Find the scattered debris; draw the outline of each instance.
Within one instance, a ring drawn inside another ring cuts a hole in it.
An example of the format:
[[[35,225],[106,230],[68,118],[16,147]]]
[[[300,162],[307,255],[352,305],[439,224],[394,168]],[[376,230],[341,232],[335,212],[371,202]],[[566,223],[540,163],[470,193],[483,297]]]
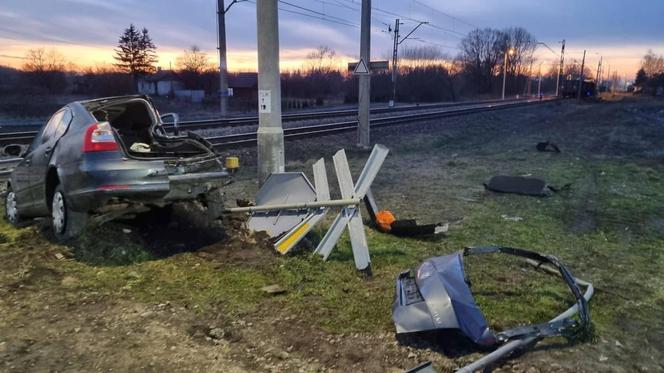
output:
[[[414,368],[408,370],[404,373],[437,373],[437,371],[433,368],[432,363],[431,361],[428,361]]]
[[[380,210],[370,189],[364,197],[365,205],[373,223],[380,231],[403,237],[426,236],[436,235],[446,233],[449,229],[449,224],[436,223],[434,224],[419,225],[415,219],[409,219],[397,220],[393,213],[388,210]]]
[[[122,232],[126,234],[130,234],[132,231],[132,230],[127,228],[123,228],[122,231]]]
[[[590,322],[590,318],[587,303],[593,295],[594,289],[590,283],[574,278],[565,265],[553,256],[546,256],[527,250],[505,247],[488,246],[468,248],[453,254],[428,259],[420,265],[415,275],[410,271],[402,272],[397,279],[396,298],[393,307],[393,319],[395,323],[397,334],[411,333],[443,329],[456,329],[475,343],[487,347],[501,347],[473,363],[459,370],[458,372],[473,372],[494,363],[511,352],[531,345],[542,338],[586,330]],[[547,271],[559,274],[571,290],[576,300],[573,306],[549,322],[533,325],[520,326],[500,332],[494,332],[490,330],[482,312],[477,305],[465,276],[462,257],[480,254],[501,253],[523,257],[530,264]],[[580,290],[581,286],[586,288],[584,295]],[[578,315],[579,322],[572,317]]]
[[[130,151],[137,153],[150,153],[151,149],[150,145],[143,143],[135,142],[137,143],[133,143],[130,147]]]
[[[542,179],[533,177],[513,176],[503,176],[499,175],[491,178],[488,183],[484,184],[485,188],[494,192],[519,194],[524,195],[544,197],[552,195],[554,192],[558,192],[569,188],[572,184],[568,184],[560,188],[557,188],[549,185]]]
[[[543,152],[552,152],[559,153],[561,152],[559,148],[556,144],[549,141],[545,141],[547,142],[539,142],[536,146],[537,150]]]
[[[277,284],[272,284],[274,285],[270,285],[262,287],[261,290],[266,293],[274,295],[282,294],[286,292],[286,289]]]
[[[65,258],[65,256],[63,254],[59,253],[55,253],[54,256],[57,260],[64,260]]]
[[[246,199],[236,199],[236,205],[239,207],[243,207],[254,206],[254,204],[250,201]]]
[[[511,216],[504,214],[502,214],[501,217],[503,220],[517,222],[524,220],[522,217],[518,216]]]

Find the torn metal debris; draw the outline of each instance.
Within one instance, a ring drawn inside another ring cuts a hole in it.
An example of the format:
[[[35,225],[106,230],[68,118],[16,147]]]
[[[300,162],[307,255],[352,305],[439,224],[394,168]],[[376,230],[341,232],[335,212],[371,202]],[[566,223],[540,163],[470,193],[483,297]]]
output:
[[[393,318],[398,334],[445,329],[456,329],[478,345],[489,347],[500,346],[497,350],[459,371],[472,372],[498,360],[513,351],[545,337],[555,336],[586,329],[590,322],[588,303],[593,293],[593,287],[590,283],[574,278],[566,266],[553,256],[546,256],[527,250],[506,247],[486,246],[469,248],[453,254],[427,259],[419,267],[415,273],[408,271],[402,272],[397,278],[396,297],[393,307]],[[575,298],[576,304],[560,315],[548,322],[532,325],[520,326],[496,333],[490,329],[482,312],[476,304],[464,271],[463,256],[500,253],[523,257],[536,266],[547,265],[553,267],[566,283]],[[581,292],[580,287],[586,287],[585,293]]]
[[[546,142],[540,142],[536,145],[536,149],[539,151],[544,152],[551,152],[560,153],[561,151],[559,147],[556,144],[549,141],[544,141]]]

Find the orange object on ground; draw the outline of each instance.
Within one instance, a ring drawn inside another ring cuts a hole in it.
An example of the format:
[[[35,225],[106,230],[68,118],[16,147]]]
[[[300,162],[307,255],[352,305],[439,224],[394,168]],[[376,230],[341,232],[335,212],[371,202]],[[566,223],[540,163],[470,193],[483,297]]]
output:
[[[396,220],[395,216],[388,210],[382,210],[376,213],[376,224],[379,229],[384,232],[390,232],[392,223]]]

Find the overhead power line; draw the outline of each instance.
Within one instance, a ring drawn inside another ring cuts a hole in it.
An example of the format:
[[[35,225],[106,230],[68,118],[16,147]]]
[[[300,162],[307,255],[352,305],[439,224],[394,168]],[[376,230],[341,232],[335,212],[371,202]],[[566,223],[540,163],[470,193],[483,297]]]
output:
[[[306,7],[283,0],[277,0],[282,4],[292,7],[299,10],[287,9],[282,7],[278,9],[284,11],[291,13],[319,19],[329,22],[343,25],[356,28],[359,28],[359,26],[355,24],[349,22],[344,19],[311,9]],[[298,10],[304,11],[302,12],[298,11]]]
[[[279,7],[279,10],[289,13],[303,16],[316,19],[322,20],[327,22],[346,26],[355,28],[359,28],[359,26],[355,24],[346,21],[340,18],[328,15],[328,14],[294,4],[285,1],[279,0],[279,2],[285,5],[293,7],[296,9],[300,9],[304,11],[299,11],[282,7]],[[245,1],[255,5],[257,1],[253,0],[247,0]]]
[[[460,23],[470,26],[474,28],[480,28],[480,27],[474,24],[459,18],[451,15],[438,9],[423,3],[417,0],[413,0],[413,2],[419,5],[435,12],[443,15]]]

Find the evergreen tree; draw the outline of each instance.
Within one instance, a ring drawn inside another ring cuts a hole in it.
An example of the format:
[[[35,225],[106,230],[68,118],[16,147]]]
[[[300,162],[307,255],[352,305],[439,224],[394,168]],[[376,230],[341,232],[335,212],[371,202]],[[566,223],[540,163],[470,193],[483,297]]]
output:
[[[641,87],[645,85],[646,82],[647,84],[648,78],[646,72],[644,68],[642,68],[638,70],[635,81],[635,85]]]
[[[155,65],[157,61],[156,48],[150,37],[146,28],[139,32],[135,26],[131,24],[120,37],[117,49],[115,49],[115,54],[114,58],[118,61],[115,65],[121,70],[131,74],[135,79],[139,76],[154,72],[156,69]]]

